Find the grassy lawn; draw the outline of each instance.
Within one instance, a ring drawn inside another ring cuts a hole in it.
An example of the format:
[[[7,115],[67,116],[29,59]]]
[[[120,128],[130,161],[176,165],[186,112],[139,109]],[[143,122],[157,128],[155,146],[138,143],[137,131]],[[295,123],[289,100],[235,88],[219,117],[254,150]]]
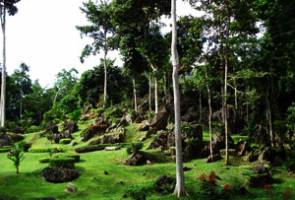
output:
[[[82,171],[82,175],[78,179],[72,182],[78,187],[78,192],[71,194],[64,192],[65,188],[68,183],[54,184],[46,182],[40,172],[48,165],[39,163],[40,159],[48,157],[48,153],[26,153],[25,158],[20,167],[20,174],[16,175],[14,166],[11,161],[7,159],[6,153],[0,153],[0,196],[12,196],[22,200],[34,199],[44,197],[54,197],[60,200],[69,199],[78,200],[82,199],[91,200],[121,200],[126,190],[132,186],[141,186],[153,184],[158,177],[162,175],[175,175],[175,164],[170,162],[133,167],[124,165],[123,162],[128,157],[125,149],[111,152],[103,151],[81,154],[81,161],[75,165]],[[221,186],[226,183],[233,185],[234,183],[244,184],[247,180],[249,172],[250,164],[239,162],[229,167],[225,167],[222,161],[210,164],[207,164],[204,159],[198,159],[184,164],[193,169],[185,173],[187,191],[196,191],[200,190],[198,177],[203,173],[208,174],[213,170],[220,178],[219,185]],[[251,195],[241,196],[237,199],[266,199],[283,199],[283,191],[287,188],[295,189],[295,177],[289,176],[284,168],[275,168],[273,177],[281,179],[282,183],[273,185],[272,195],[268,194],[262,189],[250,189]],[[28,136],[25,140],[34,141],[33,148],[47,148],[53,144],[43,138],[39,138],[38,134],[35,133]],[[127,134],[128,141],[132,141],[133,139],[138,137],[135,127],[127,127]],[[160,196],[154,193],[149,195],[148,199],[154,200],[155,199],[174,199],[173,195]],[[72,151],[72,146],[54,145],[52,146],[61,146],[68,151]],[[77,141],[79,134],[75,134]],[[106,170],[109,175],[104,175]]]

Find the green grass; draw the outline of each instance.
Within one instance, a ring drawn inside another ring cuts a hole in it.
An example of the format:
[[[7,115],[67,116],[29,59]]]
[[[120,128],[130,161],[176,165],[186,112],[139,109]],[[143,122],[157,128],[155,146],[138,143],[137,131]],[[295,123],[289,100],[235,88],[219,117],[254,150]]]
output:
[[[51,196],[61,200],[73,199],[74,200],[118,200],[123,199],[123,195],[130,186],[136,186],[149,185],[153,184],[158,177],[162,175],[175,175],[175,166],[174,162],[170,161],[149,165],[133,167],[122,164],[127,158],[126,148],[112,152],[103,151],[81,154],[81,161],[75,165],[82,171],[82,175],[78,179],[72,182],[78,187],[78,192],[73,194],[69,194],[64,191],[67,183],[59,184],[54,184],[46,182],[42,177],[41,172],[48,164],[42,164],[38,161],[49,156],[45,153],[26,153],[25,158],[20,167],[20,174],[16,175],[14,166],[11,161],[7,159],[6,153],[0,153],[0,195],[14,196],[18,199],[23,200],[27,200]],[[221,186],[226,183],[233,184],[238,181],[243,185],[247,179],[249,170],[251,165],[247,163],[239,163],[229,167],[225,167],[222,161],[210,164],[207,164],[204,159],[198,159],[184,164],[193,170],[185,172],[186,184],[187,191],[199,191],[199,182],[198,177],[203,173],[208,174],[213,170],[222,179],[217,183]],[[274,172],[274,177],[282,179],[282,183],[274,185],[273,190],[273,200],[283,199],[282,194],[286,188],[295,188],[295,177],[289,176],[284,168],[276,168]],[[33,148],[46,148],[56,146],[64,147],[68,152],[72,151],[71,146],[63,145],[50,144],[50,142],[35,133],[27,136],[26,140],[34,142]],[[268,194],[262,189],[250,189],[252,196],[242,196],[235,198],[248,200],[257,199],[257,200],[270,199]],[[138,132],[135,125],[127,127],[127,142],[133,142],[143,134]],[[151,200],[165,200],[176,199],[171,195],[162,196],[152,192],[147,198]],[[75,133],[75,139],[79,140],[79,133]],[[152,154],[157,154],[157,151],[148,151]],[[103,174],[107,171],[108,175]]]

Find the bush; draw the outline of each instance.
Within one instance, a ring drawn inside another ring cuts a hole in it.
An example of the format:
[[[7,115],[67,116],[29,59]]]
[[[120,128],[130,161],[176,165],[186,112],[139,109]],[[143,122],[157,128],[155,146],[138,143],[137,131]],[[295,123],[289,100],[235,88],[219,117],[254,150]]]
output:
[[[96,151],[104,150],[106,146],[110,146],[108,145],[90,145],[88,146],[80,147],[75,149],[76,152],[79,153],[86,153]]]
[[[11,149],[11,147],[9,146],[2,146],[4,147],[0,147],[0,153],[5,153],[10,151]]]
[[[73,120],[74,121],[78,121],[80,119],[81,115],[81,110],[79,109],[77,109],[72,112],[68,114],[69,119]]]
[[[51,158],[49,161],[49,166],[52,167],[59,167],[63,168],[74,169],[74,165],[75,161],[73,158],[69,157],[61,156],[63,157],[59,157]]]
[[[58,155],[54,155],[53,158],[52,157],[48,158],[45,158],[38,161],[41,163],[50,163],[51,159],[63,159],[63,158],[68,159],[68,158],[74,161],[75,163],[80,161],[80,155],[76,154],[56,154]],[[53,162],[55,162],[54,160]]]
[[[135,154],[139,153],[139,152],[143,147],[143,143],[132,143],[131,145],[127,147],[127,152],[130,156],[130,154]]]
[[[294,103],[288,108],[287,115],[287,125],[288,131],[292,133],[293,135],[295,132],[295,103]]]
[[[58,142],[61,144],[65,144],[66,145],[71,143],[71,139],[69,138],[64,138],[66,139],[62,139]]]
[[[60,148],[34,148],[29,150],[30,153],[48,153],[52,154],[57,153],[61,153],[65,151],[64,149],[59,147]]]
[[[31,143],[22,142],[18,143],[21,145],[24,151],[24,152],[28,152],[32,145]]]
[[[43,130],[42,128],[38,126],[33,125],[29,127],[28,127],[25,132],[28,133],[32,133],[39,132]]]
[[[20,144],[15,144],[10,151],[7,156],[8,158],[9,159],[13,162],[16,169],[16,173],[19,174],[19,167],[22,160],[23,162],[24,157],[24,153],[23,148]]]
[[[143,185],[138,185],[136,186],[132,186],[128,188],[124,195],[124,197],[128,197],[134,200],[146,200],[148,194],[153,188],[153,186],[151,185],[147,185],[141,186]]]

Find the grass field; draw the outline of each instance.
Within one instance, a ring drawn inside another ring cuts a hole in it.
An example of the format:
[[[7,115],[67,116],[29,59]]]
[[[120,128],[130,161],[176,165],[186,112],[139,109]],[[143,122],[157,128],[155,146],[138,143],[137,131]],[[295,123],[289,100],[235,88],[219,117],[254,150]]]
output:
[[[48,157],[48,153],[26,153],[25,158],[20,167],[20,174],[16,175],[14,166],[11,161],[7,159],[6,153],[0,153],[0,198],[7,196],[22,200],[37,199],[43,197],[54,197],[60,200],[68,199],[79,200],[83,199],[88,200],[118,200],[122,199],[125,192],[132,187],[143,187],[147,185],[153,185],[156,179],[162,175],[175,175],[175,165],[173,161],[162,163],[132,167],[123,164],[128,156],[124,148],[120,150],[111,152],[103,151],[81,154],[81,161],[75,165],[82,171],[82,175],[76,180],[72,182],[78,189],[77,193],[71,194],[64,192],[65,188],[68,183],[58,184],[47,183],[42,177],[41,172],[47,165],[39,162],[40,159]],[[208,174],[213,170],[221,178],[217,185],[222,185],[227,183],[231,185],[237,184],[245,184],[248,179],[250,164],[238,161],[234,161],[232,166],[226,167],[224,166],[222,161],[210,164],[207,164],[204,159],[198,159],[184,164],[193,169],[185,173],[186,183],[186,187],[189,192],[193,192],[197,194],[200,190],[198,177],[203,173]],[[237,197],[234,199],[254,199],[261,200],[265,199],[283,200],[283,192],[288,188],[295,189],[295,177],[289,176],[285,169],[282,167],[273,169],[275,179],[279,178],[282,183],[273,185],[272,190],[267,192],[262,189],[249,189],[250,194]],[[53,145],[46,139],[38,137],[38,132],[27,136],[26,140],[35,142],[32,148],[47,148],[53,146],[60,146],[70,153],[73,147],[64,145]],[[129,142],[138,137],[135,126],[127,127],[127,137]],[[160,195],[156,193],[150,193],[147,199],[174,199],[173,195]],[[80,139],[78,132],[75,136],[77,141]],[[204,199],[199,196],[192,199]],[[108,175],[104,174],[108,171]]]

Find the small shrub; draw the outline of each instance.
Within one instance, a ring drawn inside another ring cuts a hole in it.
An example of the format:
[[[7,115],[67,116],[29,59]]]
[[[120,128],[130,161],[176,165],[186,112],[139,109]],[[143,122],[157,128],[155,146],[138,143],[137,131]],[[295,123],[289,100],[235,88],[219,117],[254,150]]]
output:
[[[56,158],[51,158],[49,161],[49,166],[52,167],[58,167],[65,168],[74,169],[74,165],[75,161],[73,158],[67,157],[54,157]]]
[[[71,139],[69,138],[64,138],[66,139],[62,139],[58,142],[61,144],[62,144],[66,145],[71,143]]]
[[[28,127],[25,132],[28,133],[32,133],[39,132],[43,130],[42,127],[37,126],[33,125],[29,127]]]
[[[127,197],[128,197],[134,200],[146,200],[148,194],[152,189],[153,188],[152,185],[147,185],[141,186],[143,185],[136,185],[138,186],[133,186],[129,187],[127,191],[126,191],[124,196]]]
[[[74,121],[78,121],[80,119],[81,115],[81,111],[82,110],[79,109],[75,110],[72,112],[68,114],[69,119],[73,120]]]
[[[11,149],[11,147],[9,146],[2,146],[4,147],[0,147],[0,153],[5,153],[10,151]]]
[[[15,144],[10,151],[7,156],[13,163],[16,169],[16,173],[19,174],[19,167],[24,158],[24,154],[23,147],[19,144]]]
[[[143,143],[132,143],[131,145],[127,147],[127,152],[130,156],[130,154],[135,154],[139,153],[139,152],[143,147]]]

